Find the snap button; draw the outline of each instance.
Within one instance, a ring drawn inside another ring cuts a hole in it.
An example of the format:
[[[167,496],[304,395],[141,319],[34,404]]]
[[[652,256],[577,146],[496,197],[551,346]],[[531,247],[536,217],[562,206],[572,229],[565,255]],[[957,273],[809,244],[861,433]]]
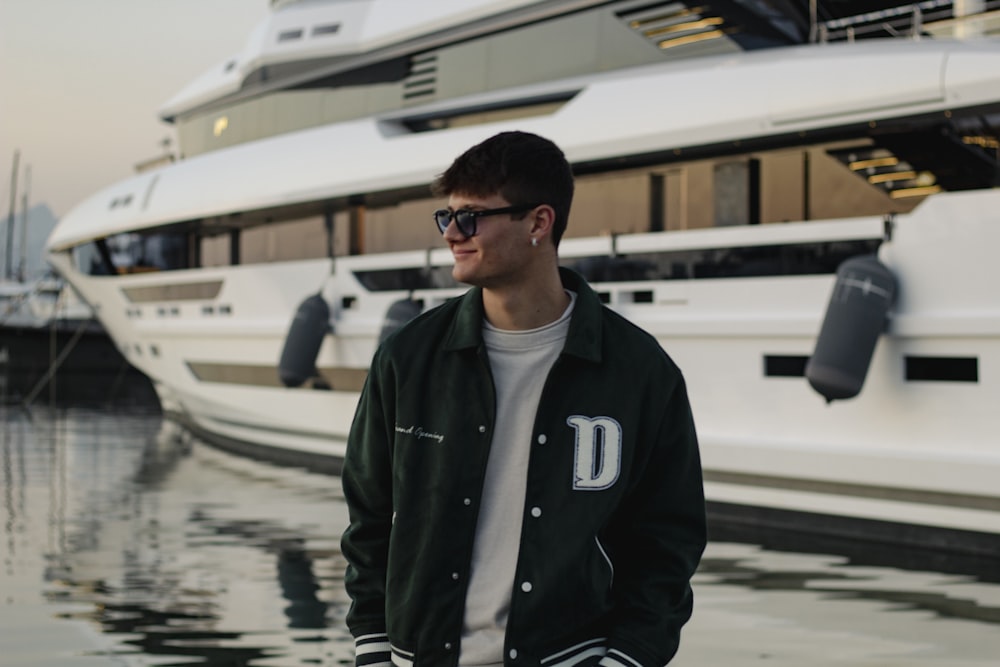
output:
[[[450,642],[446,642],[444,645],[444,649],[448,651],[450,651],[452,647],[452,645]]]
[[[518,654],[517,650],[512,648],[509,652],[509,657],[512,659],[516,659]]]
[[[467,506],[471,505],[471,499],[467,497],[463,499],[463,503],[466,507]]]
[[[545,444],[547,441],[547,436],[544,434],[540,434],[537,439],[538,444]]]
[[[480,433],[485,433],[486,431],[487,430],[485,425],[480,425],[478,430],[479,430]]]
[[[451,576],[452,576],[452,579],[457,581],[460,577],[459,573],[457,572],[453,572]]]
[[[530,592],[533,588],[531,583],[529,582],[523,582],[521,586],[522,591],[526,593]]]
[[[536,518],[540,517],[542,513],[541,509],[538,507],[533,507],[531,510],[531,515]]]

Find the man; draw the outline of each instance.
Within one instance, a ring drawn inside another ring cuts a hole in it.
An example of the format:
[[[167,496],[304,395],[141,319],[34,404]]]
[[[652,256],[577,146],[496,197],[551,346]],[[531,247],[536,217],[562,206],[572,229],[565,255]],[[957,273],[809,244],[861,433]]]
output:
[[[342,478],[351,521],[341,543],[349,565],[344,581],[353,602],[346,621],[356,641],[357,665],[443,666],[458,665],[660,667],[677,651],[680,630],[693,610],[690,583],[706,541],[701,470],[693,422],[682,375],[653,338],[608,309],[579,275],[558,267],[557,248],[567,222],[573,191],[573,175],[560,149],[547,139],[521,132],[505,132],[466,151],[435,181],[435,193],[448,197],[449,207],[433,215],[455,258],[453,277],[474,287],[464,295],[418,317],[387,339],[376,353],[352,426]]]

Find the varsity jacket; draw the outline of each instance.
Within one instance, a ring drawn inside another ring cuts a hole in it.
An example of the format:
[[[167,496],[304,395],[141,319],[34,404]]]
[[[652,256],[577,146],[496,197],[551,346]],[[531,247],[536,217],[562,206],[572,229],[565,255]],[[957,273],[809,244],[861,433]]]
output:
[[[520,546],[504,645],[504,667],[567,667],[583,663],[617,667],[661,667],[677,652],[680,630],[692,612],[691,579],[707,541],[700,458],[683,376],[654,338],[601,304],[598,296],[576,273],[560,268],[563,285],[578,294],[564,348],[547,377],[534,423]],[[494,390],[482,337],[483,313],[481,290],[477,288],[417,317],[386,340],[376,351],[351,429],[341,480],[351,519],[341,541],[348,564],[344,585],[353,601],[346,620],[355,641],[358,667],[392,663],[400,667],[453,667],[457,664],[475,529],[495,416]]]

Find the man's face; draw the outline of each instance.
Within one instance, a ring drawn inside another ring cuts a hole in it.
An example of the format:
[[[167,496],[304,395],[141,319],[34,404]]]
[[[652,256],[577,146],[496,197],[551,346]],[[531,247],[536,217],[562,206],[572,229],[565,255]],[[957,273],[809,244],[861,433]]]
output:
[[[443,235],[453,253],[455,261],[452,273],[456,281],[490,289],[512,285],[524,280],[531,249],[530,245],[532,220],[530,214],[514,220],[509,213],[482,217],[477,220],[477,235],[466,238],[452,221]],[[508,207],[512,204],[498,194],[487,197],[454,194],[449,197],[448,205],[451,210],[482,210]]]

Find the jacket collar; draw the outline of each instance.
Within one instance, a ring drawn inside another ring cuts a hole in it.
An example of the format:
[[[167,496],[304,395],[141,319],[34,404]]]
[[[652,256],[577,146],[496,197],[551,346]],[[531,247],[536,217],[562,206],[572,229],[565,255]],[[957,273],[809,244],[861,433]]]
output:
[[[560,266],[559,273],[564,288],[576,292],[577,296],[563,353],[596,362],[601,361],[602,328],[601,323],[602,305],[596,293],[578,273]],[[473,287],[461,297],[454,317],[445,337],[443,349],[447,351],[476,348],[482,344],[482,325],[484,316],[481,287]]]

